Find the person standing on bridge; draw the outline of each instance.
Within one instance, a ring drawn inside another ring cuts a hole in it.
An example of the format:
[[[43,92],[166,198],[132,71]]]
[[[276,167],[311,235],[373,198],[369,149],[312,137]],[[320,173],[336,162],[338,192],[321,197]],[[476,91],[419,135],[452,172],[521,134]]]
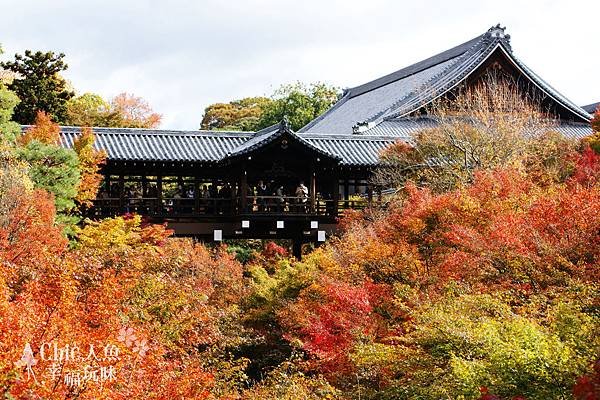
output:
[[[263,180],[259,180],[258,184],[256,188],[257,201],[258,209],[259,212],[263,212],[268,211],[266,205],[267,201],[265,196],[269,196],[269,191],[267,186],[264,182]]]
[[[298,211],[302,212],[306,212],[306,204],[308,200],[308,196],[309,192],[308,188],[305,186],[303,181],[300,181],[298,187],[296,188],[295,195],[298,198],[296,199],[298,206]]]

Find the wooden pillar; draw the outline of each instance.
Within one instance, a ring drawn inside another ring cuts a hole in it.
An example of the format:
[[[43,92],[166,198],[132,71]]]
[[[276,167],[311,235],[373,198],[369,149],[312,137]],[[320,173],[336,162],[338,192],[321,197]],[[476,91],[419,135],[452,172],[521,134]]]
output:
[[[343,183],[344,191],[344,200],[348,201],[349,199],[349,183],[348,179],[344,179],[344,185]]]
[[[350,208],[349,207],[349,199],[350,195],[349,192],[349,182],[347,178],[345,178],[344,181],[343,185],[344,195],[344,209]]]
[[[124,175],[122,174],[120,175],[119,176],[119,204],[120,212],[123,212],[125,203],[125,194],[124,179]]]
[[[367,188],[368,202],[369,207],[373,206],[372,205],[373,197],[373,188],[372,184],[367,184]]]
[[[147,185],[148,187],[147,176],[145,175],[143,175],[141,179],[142,179],[141,183],[142,187],[142,197],[147,197]]]
[[[194,180],[194,210],[192,210],[196,213],[200,213],[200,184],[199,177],[195,175]]]
[[[333,197],[333,209],[332,207],[334,217],[337,217],[338,213],[339,203],[339,188],[340,182],[337,171],[334,171],[333,176],[333,193],[332,191]]]
[[[248,190],[247,175],[246,167],[245,163],[242,167],[241,182],[240,188],[241,208],[241,213],[246,213],[247,211],[247,194]]]
[[[316,175],[315,171],[314,166],[311,166],[311,172],[310,191],[309,189],[310,197],[310,212],[314,214],[316,211]]]
[[[236,189],[239,185],[239,183],[236,183],[236,178],[235,180],[234,175],[231,175],[228,179],[231,188],[230,193],[231,191],[229,202],[230,202],[229,209],[229,215],[234,215],[236,212]]]
[[[211,208],[212,212],[215,216],[219,214],[219,208],[223,205],[217,200],[218,196],[218,182],[216,178],[212,179],[211,189],[212,189],[210,197],[211,197]]]
[[[158,214],[162,214],[163,208],[162,200],[163,196],[162,175],[157,175],[157,200],[156,211]]]
[[[106,200],[101,201],[98,203],[101,208],[100,212],[104,215],[108,213],[112,214],[113,200],[113,196],[114,194],[112,190],[111,183],[111,176],[108,172],[105,176],[105,184]]]
[[[302,240],[298,239],[294,239],[292,245],[292,253],[294,257],[298,260],[302,260],[302,246],[303,244]]]
[[[106,174],[104,180],[105,178],[105,188],[107,195],[108,199],[109,198],[112,196],[111,187],[111,178],[110,180],[111,175],[110,174]]]

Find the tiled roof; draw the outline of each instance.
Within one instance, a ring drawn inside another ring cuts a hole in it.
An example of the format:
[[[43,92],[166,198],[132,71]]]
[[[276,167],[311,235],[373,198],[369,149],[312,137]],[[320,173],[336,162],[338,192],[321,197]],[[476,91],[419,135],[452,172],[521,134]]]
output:
[[[136,129],[104,128],[93,128],[96,138],[95,148],[106,150],[109,160],[130,161],[183,162],[216,163],[237,156],[249,153],[279,137],[282,133],[281,127],[274,126],[256,133],[244,132],[198,131],[175,131]],[[384,121],[359,134],[297,133],[286,131],[293,139],[322,154],[337,160],[341,165],[354,166],[372,166],[378,163],[381,150],[399,140],[411,143],[413,134],[421,129],[434,127],[436,123],[431,117],[417,117],[415,118],[397,118]],[[581,138],[591,133],[591,125],[580,123],[561,123],[556,126],[556,130],[571,138]],[[61,127],[61,141],[63,146],[72,148],[74,139],[80,134],[80,127]]]
[[[392,133],[389,129],[395,125],[385,124],[386,120],[410,115],[421,109],[443,94],[455,88],[474,72],[493,54],[500,51],[534,85],[563,109],[567,110],[572,119],[581,122],[589,121],[590,115],[583,109],[572,103],[540,78],[512,54],[509,35],[505,34],[504,28],[497,25],[478,37],[428,59],[363,85],[347,90],[344,95],[331,109],[302,128],[299,132],[320,132],[336,134],[350,134],[358,127],[382,124],[387,125],[381,130],[399,137],[401,133]]]
[[[379,162],[380,151],[400,139],[395,137],[387,137],[383,136],[379,137],[374,136],[368,137],[362,137],[358,135],[351,136],[347,135],[329,135],[307,134],[299,134],[310,143],[328,153],[337,155],[341,160],[341,164],[345,165],[360,166],[366,166],[377,165]]]
[[[253,133],[212,131],[175,131],[140,129],[114,128],[93,128],[96,138],[95,148],[106,150],[109,160],[154,161],[183,161],[216,162],[220,160],[230,152],[250,139]],[[61,127],[61,136],[62,144],[66,147],[72,147],[75,137],[80,134],[80,127]]]
[[[284,119],[279,125],[275,125],[257,132],[253,137],[241,145],[234,149],[228,154],[227,158],[234,157],[249,153],[274,141],[278,138],[285,135],[291,139],[296,141],[305,146],[327,157],[339,160],[343,159],[337,152],[327,151],[312,143],[312,140],[300,136],[291,130],[287,119]]]
[[[592,129],[590,124],[584,123],[563,123],[565,122],[559,124],[555,127],[553,129],[561,133],[569,138],[576,139],[580,139],[586,137],[592,133]]]
[[[595,112],[600,106],[600,102],[595,102],[597,103],[594,103],[583,106],[582,107],[584,110],[591,114],[595,113]]]
[[[384,136],[388,137],[395,136],[399,139],[409,143],[412,141],[412,135],[419,130],[426,128],[432,128],[436,126],[436,121],[428,117],[417,117],[415,118],[408,117],[404,118],[397,118],[383,121],[372,128],[354,136],[361,136],[366,138],[370,136]],[[592,133],[591,125],[588,123],[560,122],[555,124],[551,121],[550,130],[556,131],[571,139],[580,139]]]
[[[276,126],[255,133],[249,132],[199,131],[174,131],[143,129],[111,128],[92,128],[96,137],[95,148],[106,150],[109,160],[124,161],[188,162],[215,163],[237,155],[245,154],[273,140],[281,129]],[[377,163],[380,150],[398,139],[394,137],[362,137],[358,135],[345,135],[341,136],[313,134],[299,134],[290,132],[293,138],[323,155],[336,159],[343,165],[372,165]],[[61,127],[61,144],[65,147],[72,147],[75,139],[80,133],[80,127]]]
[[[249,153],[266,145],[284,135],[306,147],[338,161],[342,165],[355,165],[366,166],[378,164],[380,150],[398,140],[412,143],[412,136],[417,130],[436,126],[435,120],[427,116],[415,116],[424,106],[455,87],[462,82],[493,54],[499,52],[548,97],[565,110],[574,122],[564,121],[559,123],[556,129],[568,137],[580,138],[591,133],[589,124],[590,114],[598,103],[580,108],[568,100],[540,78],[512,54],[509,37],[499,25],[472,40],[420,62],[365,84],[346,90],[342,98],[332,108],[297,132],[292,132],[286,123],[273,125],[257,132],[181,131],[105,128],[93,128],[97,138],[96,147],[106,150],[110,160],[153,161],[182,161],[205,163],[216,163]],[[72,147],[75,136],[79,134],[79,127],[62,127],[62,144],[66,147]]]

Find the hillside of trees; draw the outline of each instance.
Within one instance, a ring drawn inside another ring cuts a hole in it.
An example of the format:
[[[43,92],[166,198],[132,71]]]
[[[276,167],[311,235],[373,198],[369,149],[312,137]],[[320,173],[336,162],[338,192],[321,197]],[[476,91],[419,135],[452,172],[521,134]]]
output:
[[[73,150],[58,146],[58,123],[69,114],[60,108],[36,110],[32,127],[22,133],[17,124],[30,108],[17,109],[20,97],[16,86],[0,84],[0,389],[6,399],[410,399],[537,400],[560,399],[591,400],[600,397],[600,130],[600,110],[594,115],[595,134],[575,142],[546,127],[534,104],[522,103],[505,85],[490,85],[477,92],[463,91],[455,104],[437,103],[431,111],[442,121],[440,127],[418,133],[414,148],[399,143],[383,152],[389,167],[374,178],[393,182],[398,190],[384,209],[350,212],[341,219],[342,231],[324,245],[305,254],[301,262],[290,256],[287,249],[274,242],[213,246],[174,236],[165,226],[148,224],[135,214],[95,221],[82,219],[83,211],[95,196],[105,155],[93,149],[94,130],[83,127]],[[479,110],[479,120],[454,117]],[[103,112],[113,108],[91,98]],[[535,123],[535,135],[522,132]],[[422,162],[438,156],[434,166]],[[466,154],[473,161],[461,163]]]

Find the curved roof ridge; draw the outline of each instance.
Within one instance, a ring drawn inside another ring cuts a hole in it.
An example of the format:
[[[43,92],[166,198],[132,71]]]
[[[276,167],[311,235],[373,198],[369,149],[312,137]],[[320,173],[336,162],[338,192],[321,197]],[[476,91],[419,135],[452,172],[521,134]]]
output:
[[[376,141],[380,140],[387,141],[385,140],[397,139],[397,137],[389,135],[367,135],[345,134],[338,134],[316,133],[305,133],[296,135],[307,141],[318,139],[331,139],[347,141],[368,141],[372,140]]]
[[[349,99],[388,84],[415,74],[431,67],[461,56],[470,50],[482,40],[486,34],[485,33],[466,42],[428,58],[376,79],[358,86],[348,89]]]
[[[442,81],[442,78],[450,78],[449,73],[451,71],[458,68],[460,72],[472,66],[470,60],[479,58],[482,55],[472,51],[476,49],[480,51],[480,45],[485,42],[486,34],[477,37],[480,39],[476,42],[453,63],[449,65],[418,87],[414,89],[393,103],[388,107],[368,118],[358,123],[359,124],[374,122],[378,120],[382,120],[389,113],[411,98],[423,97],[423,94],[433,91],[440,91],[435,86],[436,81]],[[496,44],[499,39],[491,40],[493,41],[483,50],[488,50]],[[458,75],[457,72],[451,75]]]
[[[544,91],[545,91],[558,102],[562,104],[563,106],[584,119],[584,120],[588,121],[593,117],[585,109],[575,104],[555,89],[538,75],[534,72],[516,56],[512,52],[509,56],[539,87]]]
[[[242,137],[246,138],[251,137],[256,133],[247,131],[236,131],[190,130],[176,130],[158,129],[136,128],[124,128],[102,127],[91,127],[93,132],[104,135],[139,135],[156,136],[160,135],[165,136],[209,136],[232,137]],[[77,133],[84,127],[76,126],[60,126],[61,132],[73,134]],[[32,125],[22,125],[21,128],[26,129]]]
[[[274,141],[282,135],[287,134],[299,142],[311,149],[330,158],[340,160],[339,156],[324,150],[314,145],[304,138],[292,131],[286,118],[284,118],[278,125],[278,129],[265,132],[259,135],[254,136],[249,140],[232,149],[223,157],[221,161],[231,157],[235,157],[249,153]]]
[[[413,90],[405,99],[410,99],[411,101],[407,101],[399,111],[391,113],[392,107],[385,111],[390,111],[390,113],[381,119],[394,118],[400,116],[404,116],[424,106],[453,88],[465,78],[488,56],[499,46],[503,46],[499,40],[494,40],[486,48],[482,49],[479,54],[475,53],[464,64],[460,66],[451,74],[442,75],[437,77],[421,87],[422,90]],[[398,103],[396,107],[399,107],[401,103]],[[437,86],[432,83],[436,82]]]

